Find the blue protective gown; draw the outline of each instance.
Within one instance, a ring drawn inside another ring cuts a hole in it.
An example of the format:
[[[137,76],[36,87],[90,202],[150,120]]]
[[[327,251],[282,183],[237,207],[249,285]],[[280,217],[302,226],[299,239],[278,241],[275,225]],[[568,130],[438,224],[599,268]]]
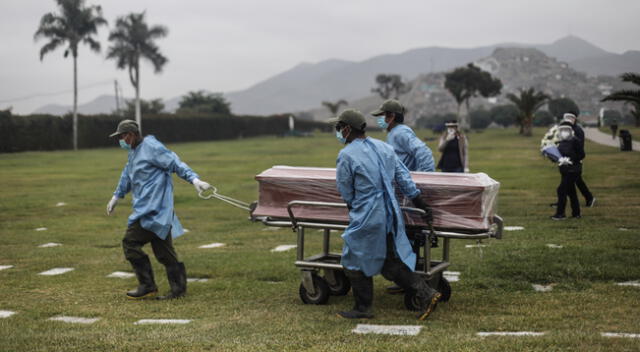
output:
[[[409,127],[403,124],[398,124],[388,132],[387,141],[394,149],[400,160],[410,171],[435,172],[435,165],[431,149],[415,135],[414,131]]]
[[[405,232],[402,214],[395,193],[393,184],[394,180],[405,195],[412,199],[420,194],[407,169],[398,159],[392,148],[384,142],[368,137],[364,139],[355,139],[341,150],[337,159],[337,187],[342,197],[349,207],[349,225],[342,236],[344,243],[341,264],[348,269],[361,271],[369,277],[381,272],[386,256],[386,234],[392,232],[396,249],[396,254],[413,272],[416,258]]]
[[[168,149],[153,136],[146,136],[138,146],[128,152],[128,161],[123,170],[117,187],[113,195],[122,198],[131,190],[133,198],[133,211],[128,220],[129,226],[139,220],[142,227],[154,233],[161,239],[166,239],[170,230],[173,239],[184,233],[182,226],[174,212],[172,173],[176,173],[179,177],[191,183],[198,175],[183,162],[179,158],[176,154]]]

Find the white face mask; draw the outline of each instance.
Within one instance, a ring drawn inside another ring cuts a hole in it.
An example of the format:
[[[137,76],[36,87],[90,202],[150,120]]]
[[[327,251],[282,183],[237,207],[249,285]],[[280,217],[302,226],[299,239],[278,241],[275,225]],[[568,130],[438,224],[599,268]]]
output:
[[[570,138],[571,137],[571,133],[567,131],[561,131],[559,134],[560,139],[562,140],[566,140]]]
[[[447,133],[451,135],[454,134],[455,134],[455,129],[453,128],[447,128]]]

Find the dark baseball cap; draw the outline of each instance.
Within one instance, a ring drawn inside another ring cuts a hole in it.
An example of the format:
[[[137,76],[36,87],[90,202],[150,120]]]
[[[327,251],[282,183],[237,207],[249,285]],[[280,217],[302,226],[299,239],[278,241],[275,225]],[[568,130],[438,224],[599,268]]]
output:
[[[405,112],[405,109],[400,102],[394,99],[390,99],[383,102],[383,103],[378,109],[370,113],[374,116],[379,116],[383,115],[387,112],[402,114],[406,113]]]
[[[366,121],[364,115],[360,111],[353,109],[346,109],[336,117],[329,119],[327,122],[331,124],[335,124],[341,122],[346,124],[360,131],[364,131],[366,125]]]
[[[127,119],[122,121],[118,124],[116,132],[112,133],[109,137],[115,137],[128,132],[139,132],[138,124],[135,121]]]

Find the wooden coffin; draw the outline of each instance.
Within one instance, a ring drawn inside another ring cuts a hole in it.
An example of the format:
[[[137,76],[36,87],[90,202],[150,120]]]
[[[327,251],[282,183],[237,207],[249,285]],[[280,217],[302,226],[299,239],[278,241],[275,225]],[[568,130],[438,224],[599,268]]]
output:
[[[439,229],[445,229],[471,231],[485,231],[490,227],[496,211],[499,183],[483,173],[470,174],[458,173],[439,173],[411,172],[412,178],[422,193],[423,200],[432,207],[434,216],[434,226]],[[253,213],[253,217],[267,217],[273,219],[290,219],[286,208],[289,202],[295,200],[343,203],[335,182],[336,173],[334,168],[318,168],[275,166],[255,176],[259,186],[259,197],[257,206]],[[349,222],[347,208],[330,208],[297,206],[293,209],[299,219],[328,222]],[[412,202],[406,198],[397,190],[396,195],[401,206],[413,207]],[[424,225],[419,217],[409,216],[404,219],[408,225]]]

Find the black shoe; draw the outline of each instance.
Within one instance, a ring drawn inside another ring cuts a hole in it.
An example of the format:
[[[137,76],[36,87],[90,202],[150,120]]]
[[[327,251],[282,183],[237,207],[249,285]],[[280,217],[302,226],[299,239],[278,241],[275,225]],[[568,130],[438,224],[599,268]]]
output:
[[[427,306],[424,311],[417,316],[418,320],[423,321],[434,311],[436,307],[438,302],[441,298],[442,294],[438,292],[435,292],[431,297]]]
[[[401,287],[397,285],[394,285],[386,287],[386,291],[388,294],[392,294],[394,295],[399,294],[403,294],[404,293],[404,289]]]
[[[350,310],[352,311],[348,311],[338,312],[336,316],[347,319],[370,319],[374,317],[373,313],[366,311],[365,312],[356,310]]]
[[[557,203],[551,203],[549,206],[553,208],[556,208],[557,207]]]
[[[590,207],[590,208],[594,206],[596,199],[597,198],[593,197],[586,202],[586,207]]]
[[[143,299],[152,298],[156,296],[158,292],[157,288],[150,288],[140,285],[136,290],[132,290],[127,292],[126,294],[128,299]]]
[[[555,215],[550,217],[552,218],[550,219],[558,221],[561,220],[565,220],[566,218],[566,216],[564,215]]]

